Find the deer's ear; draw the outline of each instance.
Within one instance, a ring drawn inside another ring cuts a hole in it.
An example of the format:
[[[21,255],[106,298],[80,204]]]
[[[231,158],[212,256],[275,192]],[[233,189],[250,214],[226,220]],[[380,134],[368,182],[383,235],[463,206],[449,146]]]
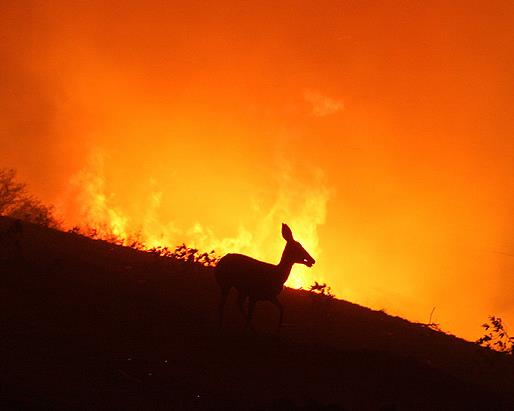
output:
[[[293,237],[292,232],[288,225],[283,223],[282,224],[282,235],[284,239],[288,242],[293,240]]]

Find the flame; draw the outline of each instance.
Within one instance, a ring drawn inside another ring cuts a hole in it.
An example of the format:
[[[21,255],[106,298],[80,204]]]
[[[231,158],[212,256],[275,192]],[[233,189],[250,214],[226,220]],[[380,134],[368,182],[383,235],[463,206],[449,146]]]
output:
[[[255,224],[239,224],[235,235],[221,235],[215,227],[202,224],[201,216],[189,227],[180,227],[172,221],[162,221],[160,217],[163,198],[172,194],[162,190],[155,178],[150,179],[152,189],[146,198],[136,199],[144,204],[143,213],[132,212],[119,201],[116,191],[109,191],[105,173],[106,154],[97,149],[91,156],[88,165],[72,178],[71,182],[78,192],[77,197],[79,204],[79,227],[95,231],[99,238],[114,239],[128,245],[136,239],[147,248],[158,247],[173,247],[182,243],[203,251],[214,251],[220,256],[230,252],[242,253],[268,262],[278,262],[284,245],[280,232],[281,222],[287,222],[292,229],[296,240],[301,242],[305,249],[318,260],[322,252],[318,235],[318,227],[325,222],[327,205],[330,195],[330,191],[324,182],[324,176],[322,170],[313,170],[308,181],[295,179],[293,166],[284,167],[276,173],[276,191],[271,195],[272,199],[271,203],[265,198],[252,198],[250,206],[250,219]],[[318,277],[314,276],[312,270],[304,266],[295,266],[286,285],[295,288],[308,288]],[[168,199],[167,203],[174,203]]]
[[[112,236],[122,239],[128,238],[128,218],[118,209],[113,204],[115,201],[114,194],[106,194],[105,183],[105,178],[103,177],[104,165],[104,156],[100,151],[91,156],[89,167],[82,171],[72,178],[71,182],[73,185],[81,187],[79,198],[81,221],[80,226],[88,226],[96,230],[99,236],[105,238]]]

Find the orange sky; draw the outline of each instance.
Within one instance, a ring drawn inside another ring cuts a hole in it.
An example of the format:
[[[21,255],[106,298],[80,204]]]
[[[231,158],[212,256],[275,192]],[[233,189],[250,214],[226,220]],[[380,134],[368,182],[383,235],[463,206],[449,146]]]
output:
[[[307,286],[315,280],[328,281],[339,297],[425,323],[435,305],[434,320],[453,333],[472,339],[481,335],[480,325],[491,314],[499,315],[514,331],[514,185],[514,3],[507,1],[485,2],[334,2],[222,2],[190,1],[179,4],[152,1],[96,2],[30,2],[4,1],[0,7],[0,166],[14,167],[38,197],[56,206],[68,225],[114,222],[112,228],[128,233],[139,230],[149,242],[188,243],[222,252],[236,249],[273,262],[281,253],[280,222],[285,221],[318,262],[311,270],[295,270],[290,284]]]

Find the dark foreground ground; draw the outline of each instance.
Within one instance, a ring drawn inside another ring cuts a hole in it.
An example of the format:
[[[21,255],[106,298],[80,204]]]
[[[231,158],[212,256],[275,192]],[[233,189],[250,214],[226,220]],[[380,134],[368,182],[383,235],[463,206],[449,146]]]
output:
[[[280,297],[286,309],[284,328],[279,337],[271,331],[277,318],[273,306],[261,302],[256,311],[257,334],[244,333],[232,298],[227,307],[227,327],[221,332],[216,326],[217,288],[211,270],[62,232],[24,225],[21,241],[23,260],[8,261],[8,251],[0,249],[0,410],[72,410],[76,409],[135,410],[318,410],[514,410],[514,362],[507,357],[426,327],[343,301],[322,299],[304,291],[285,290]],[[0,231],[11,222],[0,217]]]

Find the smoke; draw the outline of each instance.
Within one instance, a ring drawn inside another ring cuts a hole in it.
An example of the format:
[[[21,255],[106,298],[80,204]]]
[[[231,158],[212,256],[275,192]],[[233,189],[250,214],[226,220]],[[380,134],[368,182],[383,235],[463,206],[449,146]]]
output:
[[[344,109],[344,105],[342,101],[339,101],[311,90],[309,90],[304,93],[304,98],[306,102],[310,105],[311,110],[311,114],[317,117],[324,117],[335,113]]]

